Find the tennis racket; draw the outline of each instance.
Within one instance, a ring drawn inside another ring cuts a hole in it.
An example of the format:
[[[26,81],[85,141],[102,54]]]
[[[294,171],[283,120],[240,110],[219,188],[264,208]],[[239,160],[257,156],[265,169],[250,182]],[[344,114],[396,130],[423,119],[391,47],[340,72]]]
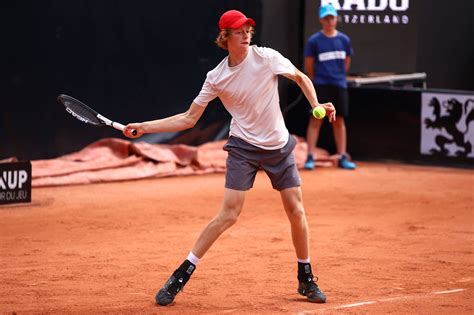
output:
[[[58,96],[58,101],[65,106],[66,111],[81,122],[95,126],[109,126],[121,131],[125,129],[125,125],[113,121],[103,116],[80,101],[72,97],[67,95],[62,94]],[[132,135],[136,135],[138,131],[132,130]]]

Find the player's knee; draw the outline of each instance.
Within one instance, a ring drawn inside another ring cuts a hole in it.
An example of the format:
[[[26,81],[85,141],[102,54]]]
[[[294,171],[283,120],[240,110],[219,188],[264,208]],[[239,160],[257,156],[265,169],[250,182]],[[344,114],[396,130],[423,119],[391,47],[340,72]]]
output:
[[[289,216],[290,221],[294,222],[298,222],[303,221],[306,219],[304,209],[301,207],[294,207],[292,208],[287,210],[288,218]]]
[[[237,215],[233,215],[227,214],[228,215],[223,215],[219,218],[220,224],[224,229],[227,229],[237,223],[238,217]]]
[[[238,219],[238,215],[234,214],[227,216],[226,219],[226,225],[230,227],[231,226],[237,223]]]
[[[237,222],[240,212],[240,208],[236,207],[228,207],[230,208],[223,209],[219,216],[219,221],[223,227],[227,228],[233,225]]]

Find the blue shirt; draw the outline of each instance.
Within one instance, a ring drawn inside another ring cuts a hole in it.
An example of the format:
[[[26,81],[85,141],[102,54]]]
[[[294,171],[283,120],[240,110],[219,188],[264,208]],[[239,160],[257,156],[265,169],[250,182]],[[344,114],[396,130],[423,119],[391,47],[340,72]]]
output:
[[[335,37],[328,37],[320,31],[311,36],[306,44],[304,52],[305,57],[313,57],[314,61],[313,65],[314,77],[312,78],[314,85],[325,85],[329,84],[338,86],[342,88],[347,88],[346,74],[344,62],[347,57],[353,55],[353,49],[351,45],[350,38],[345,34],[339,31]]]

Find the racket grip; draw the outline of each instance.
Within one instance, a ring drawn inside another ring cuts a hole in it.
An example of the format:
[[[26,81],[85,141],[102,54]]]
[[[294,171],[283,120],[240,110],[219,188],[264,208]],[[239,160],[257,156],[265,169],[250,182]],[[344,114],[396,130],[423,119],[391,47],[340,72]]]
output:
[[[125,128],[125,126],[121,124],[116,122],[112,122],[112,127],[118,130],[123,131]],[[131,133],[134,136],[138,135],[137,134],[137,130],[133,129],[132,128]]]

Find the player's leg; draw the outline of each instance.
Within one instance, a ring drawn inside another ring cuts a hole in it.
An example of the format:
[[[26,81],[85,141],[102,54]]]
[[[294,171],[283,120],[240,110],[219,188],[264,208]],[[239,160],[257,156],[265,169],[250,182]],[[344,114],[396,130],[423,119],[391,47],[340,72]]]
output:
[[[293,187],[280,191],[280,193],[284,208],[291,225],[291,232],[293,244],[295,249],[297,258],[301,260],[309,259],[309,234],[307,222],[302,201],[302,195],[300,187]]]
[[[272,183],[273,188],[280,192],[283,205],[291,225],[291,229],[292,239],[298,260],[298,277],[299,283],[298,292],[303,295],[313,302],[324,303],[326,298],[316,284],[313,278],[309,257],[309,232],[303,205],[302,201],[301,182],[299,174],[294,157],[293,151],[296,145],[296,141],[291,135],[286,146],[281,149],[263,154],[262,161],[262,167],[269,177]]]
[[[245,197],[245,191],[240,191],[226,188],[225,190],[223,203],[219,213],[207,225],[201,233],[196,242],[191,252],[199,258],[202,258],[207,251],[222,233],[236,223],[242,209]]]
[[[222,233],[236,223],[243,205],[245,197],[245,191],[234,190],[226,188],[225,190],[223,203],[219,212],[207,225],[201,233],[188,257],[174,272],[165,284],[156,295],[155,299],[157,304],[164,305],[171,304],[176,296],[183,288],[190,278],[195,269],[198,262]]]
[[[220,211],[206,226],[199,236],[188,257],[169,279],[161,290],[156,294],[156,302],[161,305],[167,305],[172,303],[177,293],[181,291],[184,286],[190,278],[195,269],[197,264],[202,257],[223,232],[236,223],[238,217],[241,211],[245,197],[245,192],[253,186],[256,174],[259,168],[259,164],[253,160],[253,153],[248,149],[253,147],[239,139],[230,137],[223,149],[229,152],[226,164],[226,176],[225,189],[223,201]]]
[[[317,279],[313,275],[310,262],[309,249],[309,234],[308,227],[302,200],[302,195],[300,187],[292,187],[280,191],[282,202],[291,225],[292,238],[298,260],[298,279],[299,283],[298,288],[298,293],[307,297],[310,302],[321,303],[326,303],[326,296],[320,289],[316,283]]]
[[[200,258],[202,257],[222,233],[236,222],[243,206],[246,191],[252,187],[259,167],[258,163],[253,158],[253,154],[247,149],[250,145],[237,138],[230,137],[223,149],[229,152],[226,164],[226,174],[225,189],[223,201],[221,208],[217,216],[211,220],[201,233],[192,250],[193,254]]]

